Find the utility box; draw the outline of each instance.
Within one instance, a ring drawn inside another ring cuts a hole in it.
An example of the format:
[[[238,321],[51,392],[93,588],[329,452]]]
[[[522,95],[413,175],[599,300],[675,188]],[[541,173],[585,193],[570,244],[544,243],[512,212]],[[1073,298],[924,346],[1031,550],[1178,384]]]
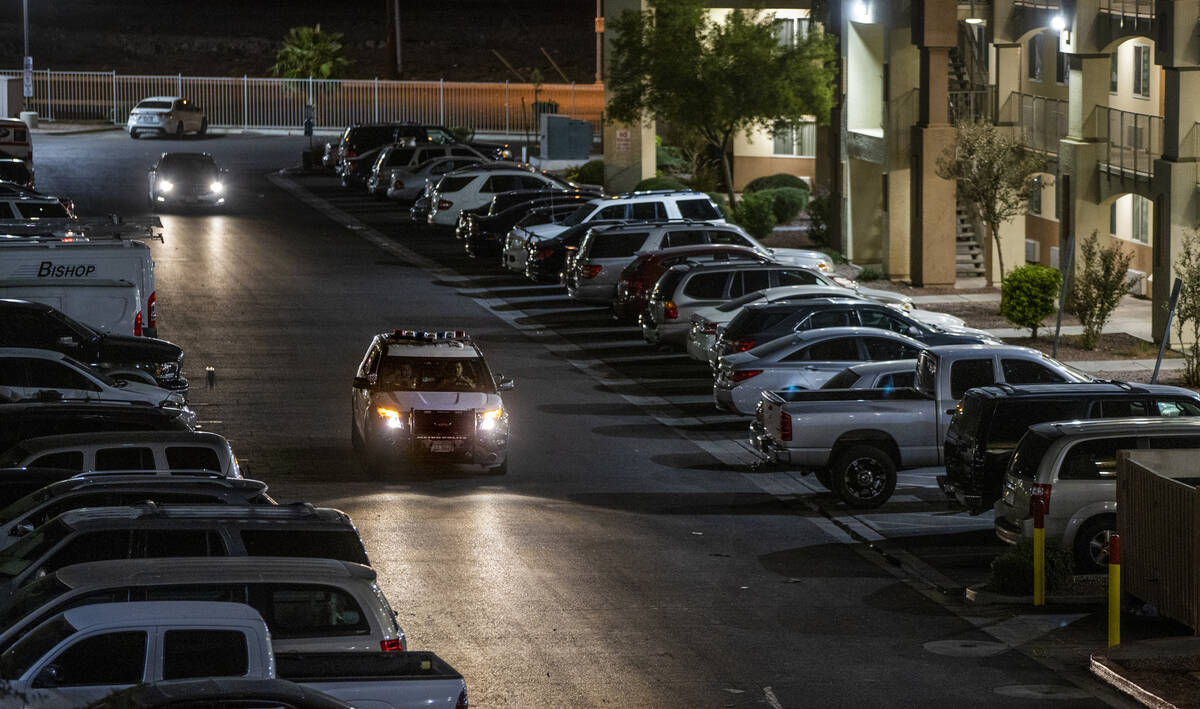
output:
[[[539,129],[540,155],[543,160],[570,160],[587,159],[590,155],[593,142],[593,131],[591,125],[585,121],[573,119],[560,114],[540,114],[539,119]]]
[[[23,109],[23,79],[20,75],[16,77],[0,77],[0,118],[17,118]]]

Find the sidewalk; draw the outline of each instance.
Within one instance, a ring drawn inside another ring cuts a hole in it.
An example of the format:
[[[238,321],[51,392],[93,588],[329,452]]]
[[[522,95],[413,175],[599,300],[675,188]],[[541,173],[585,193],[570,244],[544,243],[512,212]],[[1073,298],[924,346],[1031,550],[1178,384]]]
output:
[[[1168,637],[1123,644],[1094,653],[1091,658],[1091,671],[1098,677],[1146,706],[1158,709],[1200,709],[1200,637]]]

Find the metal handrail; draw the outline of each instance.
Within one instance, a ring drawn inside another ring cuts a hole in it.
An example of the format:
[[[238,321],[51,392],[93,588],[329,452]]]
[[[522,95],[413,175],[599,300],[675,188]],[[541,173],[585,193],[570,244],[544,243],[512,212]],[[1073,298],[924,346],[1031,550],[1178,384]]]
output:
[[[1163,135],[1162,131],[1163,117],[1097,106],[1089,123],[1088,137],[1103,140],[1106,145],[1103,162],[1110,170],[1132,177],[1148,177],[1154,174],[1154,161],[1162,156]]]
[[[1058,0],[1014,0],[1013,5],[1038,9],[1061,10],[1061,2]]]
[[[1068,101],[1018,92],[1012,92],[1010,102],[1018,112],[1015,119],[1024,143],[1027,148],[1052,155],[1057,155],[1059,148],[1059,141],[1067,136],[1069,123]]]
[[[1152,20],[1156,17],[1155,0],[1101,0],[1098,12],[1125,18],[1132,18],[1136,20]]]

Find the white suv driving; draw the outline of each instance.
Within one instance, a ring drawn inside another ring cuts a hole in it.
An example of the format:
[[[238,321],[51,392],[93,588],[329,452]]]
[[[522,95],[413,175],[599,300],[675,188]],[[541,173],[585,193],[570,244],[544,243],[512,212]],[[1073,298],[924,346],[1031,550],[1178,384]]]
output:
[[[500,375],[492,375],[478,347],[462,331],[436,332],[396,330],[375,336],[355,375],[352,392],[352,443],[370,470],[378,470],[395,458],[477,464],[499,474],[507,473],[508,414],[498,392],[512,388],[512,381]]]
[[[206,134],[208,127],[208,120],[204,110],[187,99],[177,96],[154,96],[142,100],[132,110],[128,119],[126,128],[131,138],[136,139],[142,135],[151,133],[164,136],[171,135],[181,139],[186,132],[193,132],[200,136]]]

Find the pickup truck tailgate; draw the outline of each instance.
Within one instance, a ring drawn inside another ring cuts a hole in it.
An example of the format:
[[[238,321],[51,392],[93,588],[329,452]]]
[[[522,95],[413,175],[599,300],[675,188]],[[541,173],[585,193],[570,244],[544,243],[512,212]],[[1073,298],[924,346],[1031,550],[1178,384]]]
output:
[[[785,401],[773,392],[764,392],[761,398],[756,413],[755,421],[764,433],[768,435],[775,441],[787,440],[781,437],[782,429],[781,422]],[[790,437],[790,426],[788,432]]]
[[[398,709],[438,708],[449,709],[466,705],[466,685],[461,675],[432,652],[409,651],[397,653],[335,653],[281,654],[276,656],[277,676],[313,688],[354,706],[368,706],[378,709],[388,706]]]

